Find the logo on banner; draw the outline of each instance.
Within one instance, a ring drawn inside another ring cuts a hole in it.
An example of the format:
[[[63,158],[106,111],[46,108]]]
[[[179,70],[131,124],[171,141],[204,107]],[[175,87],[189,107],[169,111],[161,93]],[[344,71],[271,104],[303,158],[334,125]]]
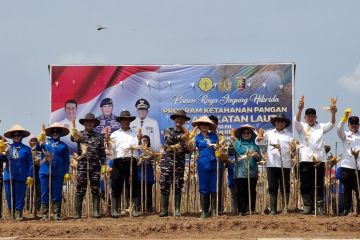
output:
[[[202,91],[206,92],[211,90],[214,86],[212,79],[209,77],[205,77],[201,78],[198,84],[198,86]]]
[[[236,89],[240,90],[244,90],[246,86],[246,78],[244,77],[239,76],[241,77],[236,77],[235,81],[236,87]]]
[[[230,79],[227,77],[223,77],[223,79],[219,80],[217,84],[218,90],[221,92],[230,92],[232,87],[232,83],[231,79]]]

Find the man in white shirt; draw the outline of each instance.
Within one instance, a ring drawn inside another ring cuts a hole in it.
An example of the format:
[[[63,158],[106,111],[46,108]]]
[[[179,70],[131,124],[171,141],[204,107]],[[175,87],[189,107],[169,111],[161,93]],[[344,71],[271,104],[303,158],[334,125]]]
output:
[[[324,201],[323,198],[324,194],[323,192],[325,169],[326,154],[324,144],[324,135],[334,127],[335,121],[335,117],[337,109],[335,105],[330,107],[331,115],[330,121],[326,123],[318,123],[317,120],[316,110],[313,108],[306,109],[304,118],[305,122],[300,122],[302,111],[304,107],[304,102],[302,98],[298,104],[298,109],[294,121],[295,128],[299,135],[299,140],[301,145],[299,158],[300,162],[299,166],[300,170],[300,189],[304,204],[304,209],[303,214],[311,214],[314,209],[314,204],[316,204],[317,212],[319,215],[323,215],[323,205]],[[315,193],[314,189],[315,181],[315,171],[317,171],[316,198],[316,203],[314,203]]]
[[[76,119],[77,106],[77,102],[73,99],[71,99],[66,101],[64,105],[65,119],[60,122],[59,123],[70,130],[72,129],[72,119]],[[62,137],[62,141],[68,145],[69,150],[69,154],[72,154],[78,151],[77,145],[75,142],[71,141],[71,134],[67,134],[69,135]],[[84,130],[84,126],[80,124],[78,120],[76,122],[76,128],[80,131]]]
[[[280,191],[282,196],[283,202],[283,207],[288,206],[290,191],[290,183],[291,161],[290,143],[293,138],[292,134],[287,128],[291,125],[291,120],[286,117],[282,112],[275,117],[272,117],[270,121],[275,128],[267,131],[263,135],[259,133],[255,140],[256,144],[267,144],[267,151],[268,159],[266,162],[268,183],[268,187],[270,198],[270,215],[275,215],[277,211],[277,198],[278,194],[279,184],[280,182]],[[286,194],[284,196],[284,189]],[[280,149],[276,148],[280,146]],[[284,199],[286,199],[286,204],[284,200]],[[279,146],[275,145],[279,144]]]
[[[135,118],[135,116],[131,116],[129,111],[122,111],[116,119],[121,125],[120,129],[114,132],[110,136],[111,144],[113,155],[113,162],[111,176],[112,186],[111,213],[112,217],[116,218],[120,216],[118,211],[120,206],[121,193],[123,189],[124,182],[125,184],[126,191],[130,192],[130,164],[132,167],[131,177],[132,185],[132,196],[131,201],[136,206],[130,206],[132,209],[131,216],[139,216],[137,209],[139,206],[139,199],[138,199],[136,186],[138,181],[137,178],[137,163],[136,159],[138,156],[137,150],[130,151],[128,147],[136,147],[141,144],[142,136],[131,129],[130,124]],[[132,158],[132,164],[130,163]]]
[[[355,156],[351,153],[360,149],[360,144],[359,121],[359,116],[353,116],[349,117],[351,113],[351,109],[346,109],[342,118],[338,126],[337,131],[338,135],[342,142],[343,146],[342,159],[340,165],[341,177],[341,181],[344,186],[344,210],[340,215],[345,216],[349,214],[352,204],[352,191],[355,191],[356,195],[357,203],[357,208],[356,210],[357,214],[360,214],[360,205],[359,196],[356,175],[355,171],[357,170],[359,175],[359,159],[355,160]],[[349,131],[344,130],[346,122],[348,122],[348,127]]]
[[[161,146],[160,139],[160,132],[157,120],[154,119],[149,117],[148,116],[150,106],[149,102],[145,99],[138,99],[135,104],[135,106],[137,110],[137,115],[136,119],[132,122],[131,123],[131,129],[138,133],[138,129],[141,128],[143,136],[144,135],[148,135],[150,138],[151,144],[153,149],[157,151],[159,151]]]

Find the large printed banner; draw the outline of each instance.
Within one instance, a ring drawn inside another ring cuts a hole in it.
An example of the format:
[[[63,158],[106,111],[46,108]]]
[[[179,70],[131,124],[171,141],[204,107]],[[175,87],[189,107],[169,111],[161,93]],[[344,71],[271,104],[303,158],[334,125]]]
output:
[[[231,128],[236,128],[246,123],[251,124],[257,128],[261,127],[266,129],[271,128],[270,117],[284,112],[291,119],[293,115],[293,101],[295,65],[289,62],[288,64],[268,64],[256,65],[252,64],[218,65],[172,65],[150,66],[60,66],[52,65],[50,69],[52,82],[50,122],[58,121],[71,128],[71,120],[74,116],[78,120],[90,112],[94,114],[101,120],[101,125],[96,129],[102,133],[107,126],[112,132],[119,127],[113,116],[119,115],[122,110],[129,110],[133,116],[138,116],[131,126],[135,130],[141,127],[144,133],[150,135],[153,147],[157,150],[160,146],[161,132],[166,128],[173,126],[173,122],[169,116],[179,109],[184,109],[193,120],[203,115],[216,115],[219,119],[219,132],[228,135]],[[78,130],[83,127],[77,122]],[[191,128],[190,121],[186,127]]]

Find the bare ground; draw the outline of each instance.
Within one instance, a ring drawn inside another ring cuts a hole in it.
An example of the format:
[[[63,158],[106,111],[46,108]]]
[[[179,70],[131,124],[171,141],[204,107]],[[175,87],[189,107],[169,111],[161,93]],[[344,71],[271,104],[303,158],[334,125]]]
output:
[[[315,238],[353,238],[360,237],[360,217],[354,216],[340,217],[328,216],[324,217],[306,216],[293,213],[293,214],[269,216],[259,214],[248,216],[223,215],[218,217],[201,220],[196,216],[186,216],[175,219],[171,217],[161,218],[156,215],[149,215],[136,218],[122,217],[118,219],[107,218],[109,217],[99,219],[85,218],[80,220],[66,219],[59,221],[46,221],[36,220],[29,218],[22,222],[16,222],[8,220],[4,220],[0,225],[0,237],[6,237],[15,236],[21,239],[58,238],[77,238],[90,239],[95,238],[102,239],[111,238],[115,239],[122,238],[127,239],[131,238],[144,239],[158,238],[177,239],[221,239],[225,238],[240,239],[255,239],[261,237],[292,237]]]

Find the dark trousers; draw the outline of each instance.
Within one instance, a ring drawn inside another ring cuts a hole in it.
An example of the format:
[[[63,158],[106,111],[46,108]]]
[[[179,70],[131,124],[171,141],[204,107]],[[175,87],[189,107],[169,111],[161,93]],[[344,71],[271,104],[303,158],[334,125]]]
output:
[[[126,191],[130,193],[130,168],[131,158],[118,158],[113,160],[113,166],[111,175],[111,179],[112,197],[116,198],[120,198],[124,183],[125,183],[125,185]],[[137,159],[133,158],[132,165],[132,198],[136,198],[137,196],[137,187],[138,182],[137,171],[137,165],[136,160]]]
[[[314,207],[314,202],[313,204],[314,197],[315,191],[314,193],[315,179],[315,170],[314,163],[312,162],[300,162],[299,168],[300,172],[300,186],[301,194],[303,198],[304,202],[304,206],[312,208]],[[324,163],[320,163],[316,168],[317,174],[317,182],[316,186],[317,192],[317,196],[316,200],[318,204],[322,204],[323,203],[324,195],[324,183],[325,167],[324,169],[325,164]]]
[[[140,198],[142,193],[143,204],[145,211],[150,212],[152,211],[152,191],[153,183],[149,182],[143,182],[143,191],[141,194],[141,182],[142,181],[138,182],[138,195]],[[146,196],[145,193],[145,184],[146,186]],[[147,197],[145,200],[145,196]]]
[[[267,170],[267,174],[268,184],[269,194],[272,195],[272,194],[277,196],[279,187],[280,187],[280,191],[283,195],[284,190],[282,178],[282,173],[281,168],[275,167],[268,167]],[[283,168],[284,174],[285,189],[286,191],[287,196],[289,196],[290,190],[290,173],[291,169],[289,168]]]
[[[344,189],[344,210],[349,211],[351,211],[350,210],[352,206],[352,191],[355,191],[357,201],[358,205],[360,203],[356,177],[355,169],[353,169],[345,168],[341,167],[341,182],[343,183]],[[360,171],[358,171],[359,176],[360,175]],[[359,205],[357,209],[360,209]]]
[[[248,211],[249,209],[248,188],[248,179],[246,178],[237,178],[235,179],[235,183],[237,190],[237,202],[238,210],[240,213],[244,213]],[[253,211],[255,210],[256,196],[256,192],[257,178],[250,178],[250,184],[251,204],[251,210]]]

